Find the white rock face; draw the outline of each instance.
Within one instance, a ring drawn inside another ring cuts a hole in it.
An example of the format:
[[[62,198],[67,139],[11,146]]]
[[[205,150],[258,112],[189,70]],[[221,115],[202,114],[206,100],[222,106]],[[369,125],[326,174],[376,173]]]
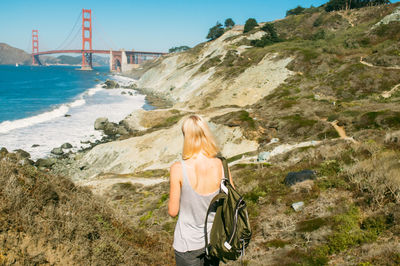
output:
[[[244,72],[230,80],[223,80],[223,78],[213,76],[215,72],[215,67],[200,71],[201,66],[212,58],[217,57],[223,60],[228,51],[234,50],[239,56],[250,47],[244,45],[236,47],[234,44],[245,38],[251,40],[260,38],[267,33],[260,31],[248,36],[239,36],[242,32],[242,27],[237,26],[228,31],[219,38],[211,42],[206,42],[197,54],[182,53],[172,54],[168,56],[158,65],[153,67],[144,73],[137,82],[138,88],[143,88],[153,93],[157,93],[163,95],[177,103],[174,107],[184,108],[190,106],[193,108],[200,108],[202,103],[208,100],[208,107],[215,107],[227,105],[236,105],[243,106],[254,103],[267,95],[287,78],[294,73],[285,67],[291,62],[292,58],[277,59],[277,54],[268,54],[256,65],[244,71]]]
[[[400,6],[399,6],[390,14],[386,16],[380,21],[377,23],[372,27],[373,29],[379,26],[380,25],[385,24],[389,24],[391,22],[396,21],[400,21]]]
[[[83,179],[91,179],[101,173],[125,174],[152,169],[163,169],[168,168],[175,161],[181,159],[181,152],[183,143],[183,139],[181,131],[181,121],[170,128],[160,130],[141,136],[135,137],[120,141],[116,141],[98,145],[88,152],[80,161],[81,164],[89,167],[73,179]],[[257,142],[244,139],[240,129],[210,123],[210,126],[215,135],[216,139],[220,146],[224,156],[229,157],[233,156],[237,154],[256,150],[258,146]]]

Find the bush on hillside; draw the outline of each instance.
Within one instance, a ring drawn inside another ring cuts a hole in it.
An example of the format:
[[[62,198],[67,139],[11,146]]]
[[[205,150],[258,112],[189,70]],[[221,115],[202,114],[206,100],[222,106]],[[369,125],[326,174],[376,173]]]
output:
[[[233,28],[231,27],[235,26],[235,22],[231,19],[233,18],[227,18],[224,23],[224,26],[227,28]]]
[[[298,15],[303,13],[305,9],[306,8],[304,8],[299,5],[297,7],[286,11],[286,16],[293,15]]]
[[[245,33],[251,31],[253,29],[258,26],[258,24],[256,20],[257,19],[251,18],[249,18],[246,22],[245,24],[243,33]]]
[[[179,52],[184,51],[190,49],[190,47],[185,45],[183,46],[181,46],[173,47],[169,49],[169,53]]]
[[[273,23],[266,23],[261,29],[267,33],[267,34],[257,40],[253,40],[251,41],[251,45],[258,47],[264,47],[268,45],[282,41],[278,36],[274,25]]]
[[[392,3],[388,0],[330,0],[325,6],[325,11],[329,12],[339,10],[345,10],[364,7],[366,6],[370,6],[386,4]]]
[[[214,40],[218,38],[222,35],[223,35],[224,31],[224,30],[221,23],[217,22],[216,25],[209,29],[208,35],[205,37],[210,40]]]

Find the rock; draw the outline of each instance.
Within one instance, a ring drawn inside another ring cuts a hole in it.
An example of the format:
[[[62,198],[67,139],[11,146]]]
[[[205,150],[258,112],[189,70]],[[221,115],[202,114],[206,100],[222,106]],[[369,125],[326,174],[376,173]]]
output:
[[[399,131],[389,132],[386,134],[384,142],[386,143],[384,144],[394,145],[398,147],[400,147],[400,129]]]
[[[107,122],[104,127],[103,132],[104,130],[104,134],[111,136],[115,135],[116,133],[117,135],[118,128],[118,124],[111,122]]]
[[[259,154],[257,160],[258,162],[262,161],[266,161],[270,156],[271,153],[269,152],[262,152],[260,153]]]
[[[103,87],[104,88],[111,89],[115,88],[119,88],[120,87],[118,83],[116,81],[107,79],[104,84]]]
[[[73,147],[70,143],[65,143],[61,145],[61,148],[64,149],[69,149]]]
[[[122,90],[121,95],[127,94],[127,92],[123,91]]]
[[[292,204],[292,208],[297,212],[303,209],[304,205],[304,202],[300,201],[301,202],[297,202]]]
[[[288,186],[292,186],[297,183],[302,182],[306,180],[312,180],[316,179],[316,176],[314,171],[310,170],[303,170],[299,172],[289,172],[285,178],[284,183]]]
[[[33,144],[31,147],[33,148],[41,146],[38,144]]]
[[[0,158],[2,158],[8,154],[8,150],[4,147],[3,146],[0,150]]]
[[[117,134],[120,135],[125,135],[129,134],[128,130],[123,126],[121,124],[119,127],[118,125]]]
[[[14,151],[17,155],[18,156],[21,158],[30,158],[31,156],[29,153],[21,149],[16,149],[18,150],[14,150]]]
[[[62,155],[64,153],[61,147],[56,147],[58,148],[53,148],[51,151],[52,154],[58,155]]]
[[[56,160],[55,158],[47,158],[45,159],[41,158],[39,159],[35,162],[35,166],[39,167],[40,168],[49,168],[55,164]]]
[[[69,114],[65,114],[64,117],[71,117],[71,115]]]
[[[94,129],[97,130],[104,130],[105,125],[108,123],[108,118],[102,117],[98,118],[97,118],[94,124]]]

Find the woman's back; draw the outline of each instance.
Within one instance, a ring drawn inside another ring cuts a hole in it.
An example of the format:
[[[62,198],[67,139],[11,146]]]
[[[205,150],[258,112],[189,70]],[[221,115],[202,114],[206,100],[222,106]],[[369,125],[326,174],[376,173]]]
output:
[[[223,177],[223,167],[220,159],[216,158],[209,158],[201,154],[199,154],[196,158],[192,158],[185,161],[187,175],[189,180],[190,185],[197,194],[203,195],[207,195],[213,193],[218,190],[220,186],[220,182]]]

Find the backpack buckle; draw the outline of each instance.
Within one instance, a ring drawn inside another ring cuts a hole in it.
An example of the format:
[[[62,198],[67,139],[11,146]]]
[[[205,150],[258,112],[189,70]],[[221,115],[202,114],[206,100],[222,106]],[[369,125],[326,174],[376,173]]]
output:
[[[226,240],[224,243],[224,247],[228,249],[229,251],[232,247]]]
[[[225,183],[225,179],[223,179],[222,178],[220,187],[222,191],[226,194],[228,194],[228,189],[225,184],[224,181]]]

